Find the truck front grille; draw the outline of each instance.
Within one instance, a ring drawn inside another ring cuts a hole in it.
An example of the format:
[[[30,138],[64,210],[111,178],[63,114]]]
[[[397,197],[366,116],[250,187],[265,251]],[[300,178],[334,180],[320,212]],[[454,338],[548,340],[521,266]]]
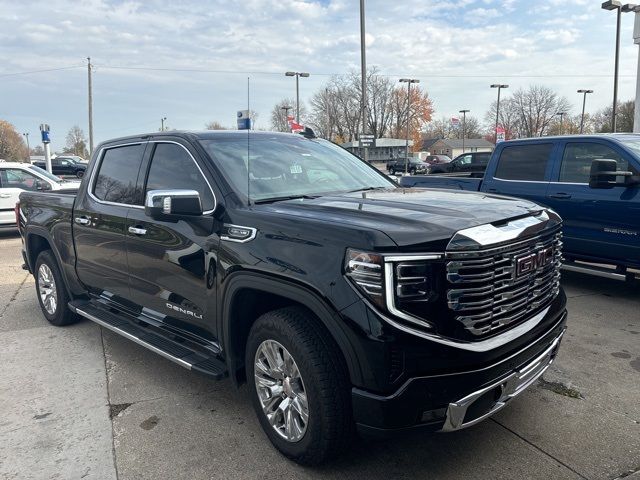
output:
[[[558,227],[531,238],[508,245],[484,250],[452,252],[447,252],[446,274],[448,283],[447,296],[448,307],[453,313],[454,319],[462,324],[465,329],[474,336],[483,336],[528,317],[551,302],[559,292],[561,253],[561,234]]]

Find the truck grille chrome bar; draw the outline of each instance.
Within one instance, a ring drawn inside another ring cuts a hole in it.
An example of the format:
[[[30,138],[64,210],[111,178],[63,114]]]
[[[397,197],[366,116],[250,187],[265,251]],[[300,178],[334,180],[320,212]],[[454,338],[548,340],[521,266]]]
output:
[[[548,304],[557,296],[559,289],[562,240],[559,226],[545,231],[534,237],[508,245],[484,250],[447,252],[447,260],[446,268],[448,285],[447,296],[448,307],[454,312],[454,319],[461,322],[466,330],[475,336],[482,336],[513,323],[526,318],[542,307]]]

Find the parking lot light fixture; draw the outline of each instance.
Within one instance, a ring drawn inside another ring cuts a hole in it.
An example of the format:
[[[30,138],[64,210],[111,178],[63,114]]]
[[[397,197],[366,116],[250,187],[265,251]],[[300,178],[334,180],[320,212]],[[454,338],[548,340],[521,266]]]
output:
[[[560,117],[560,135],[564,134],[563,123],[563,119],[567,112],[556,112],[555,116],[556,115]]]
[[[593,90],[587,89],[580,89],[576,92],[583,94],[583,103],[581,117],[580,130],[580,134],[583,134],[584,126],[585,109],[586,103],[586,98],[587,94],[595,92]]]
[[[612,11],[617,10],[616,43],[614,65],[614,80],[613,95],[612,118],[612,132],[615,133],[617,129],[617,121],[616,117],[617,111],[618,82],[619,60],[620,38],[621,23],[622,3],[617,0],[609,0],[601,4],[601,8],[605,10]]]
[[[411,91],[411,84],[416,83],[414,84],[421,83],[419,79],[400,78],[399,83],[407,83],[408,90],[407,91],[407,115],[406,138],[405,161],[405,174],[409,173],[408,172],[409,152],[409,137],[410,117],[410,113],[411,97],[410,99]]]
[[[496,118],[495,125],[494,140],[494,144],[497,144],[497,132],[499,124],[499,115],[500,99],[500,95],[501,89],[506,88],[510,87],[509,86],[508,84],[493,84],[489,87],[493,88],[497,88],[498,89],[498,93],[496,109]]]
[[[465,144],[466,124],[466,113],[470,112],[471,111],[467,109],[463,109],[458,112],[463,114],[462,139],[462,153],[465,153]]]
[[[296,77],[296,123],[300,124],[300,110],[299,105],[300,107],[299,96],[299,77],[307,78],[311,75],[306,72],[299,72],[287,71],[284,76],[291,77]]]

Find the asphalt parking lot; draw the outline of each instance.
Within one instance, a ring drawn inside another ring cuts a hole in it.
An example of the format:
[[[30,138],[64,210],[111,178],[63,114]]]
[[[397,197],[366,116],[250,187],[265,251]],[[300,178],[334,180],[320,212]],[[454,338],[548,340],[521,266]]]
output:
[[[558,358],[542,379],[493,418],[470,429],[450,434],[419,435],[382,442],[356,441],[352,450],[333,464],[310,470],[287,461],[273,449],[259,427],[244,388],[237,391],[229,381],[210,382],[129,341],[86,321],[64,328],[51,327],[40,313],[31,276],[21,269],[20,239],[15,233],[0,234],[0,479],[80,479],[331,478],[515,479],[640,479],[640,287],[595,277],[566,273],[562,277],[569,299],[569,327]]]

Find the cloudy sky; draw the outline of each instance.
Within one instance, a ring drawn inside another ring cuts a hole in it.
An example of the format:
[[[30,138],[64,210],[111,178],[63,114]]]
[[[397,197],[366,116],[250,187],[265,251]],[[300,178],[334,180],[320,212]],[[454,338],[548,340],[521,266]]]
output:
[[[66,131],[76,123],[87,132],[86,56],[91,56],[94,65],[94,121],[96,142],[117,136],[157,130],[164,115],[171,128],[200,129],[211,119],[233,126],[236,111],[246,107],[247,76],[251,84],[251,108],[259,112],[258,128],[268,128],[270,108],[281,99],[295,95],[295,80],[282,75],[286,70],[309,71],[312,77],[301,80],[301,96],[303,100],[322,87],[331,74],[343,74],[360,66],[358,0],[194,0],[190,1],[54,0],[43,2],[0,0],[0,118],[10,121],[22,132],[30,132],[32,141],[38,138],[38,125],[43,122],[51,124],[54,150],[63,147]],[[514,89],[536,83],[552,87],[573,102],[575,113],[581,107],[576,88],[594,88],[595,94],[589,98],[588,111],[611,103],[615,13],[601,10],[599,0],[367,0],[367,62],[395,80],[401,76],[418,77],[433,99],[437,117],[450,116],[464,107],[482,119],[496,92],[488,87],[495,82],[508,83]],[[637,51],[632,39],[633,14],[624,14],[622,35],[620,99],[634,97]]]

